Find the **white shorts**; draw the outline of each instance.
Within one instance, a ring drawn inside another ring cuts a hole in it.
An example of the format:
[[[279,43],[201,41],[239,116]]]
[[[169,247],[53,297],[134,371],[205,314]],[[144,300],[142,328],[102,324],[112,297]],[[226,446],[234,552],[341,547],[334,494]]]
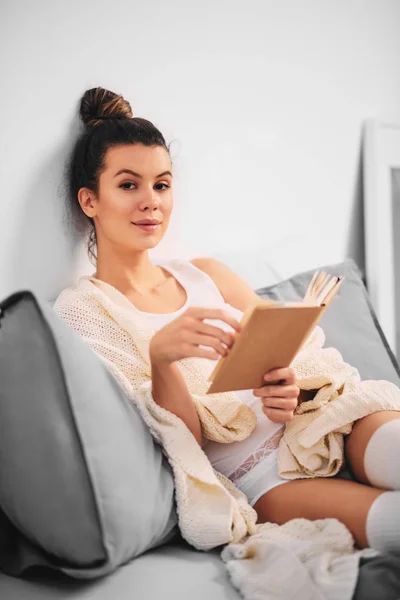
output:
[[[261,496],[271,489],[279,485],[290,482],[280,477],[278,473],[278,451],[277,449],[272,452],[263,458],[253,467],[246,473],[240,477],[232,481],[237,488],[245,494],[250,505],[253,506]]]

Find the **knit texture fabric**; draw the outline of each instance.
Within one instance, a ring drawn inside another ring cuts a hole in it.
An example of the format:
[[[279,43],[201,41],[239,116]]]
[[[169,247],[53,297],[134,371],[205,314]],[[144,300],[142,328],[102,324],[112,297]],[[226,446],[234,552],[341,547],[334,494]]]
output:
[[[280,476],[287,479],[333,476],[340,470],[344,463],[344,435],[351,432],[354,421],[380,410],[400,410],[400,389],[393,383],[383,380],[361,380],[358,370],[344,361],[339,351],[334,348],[324,348],[325,335],[321,327],[317,326],[291,365],[295,372],[298,384],[301,389],[319,389],[313,400],[302,403],[296,410],[293,420],[286,424],[285,431],[279,447],[278,459]]]
[[[283,567],[277,571],[277,559],[292,566],[290,598],[351,598],[356,582],[358,560],[361,552],[354,552],[352,536],[344,525],[334,519],[310,522],[304,519],[295,519],[280,527],[268,523],[256,524],[257,514],[241,491],[226,477],[213,468],[206,455],[182,420],[156,403],[152,395],[151,370],[148,348],[150,339],[155,332],[128,299],[112,286],[86,276],[80,278],[77,286],[64,289],[55,302],[54,309],[90,346],[103,361],[140,411],[154,438],[162,447],[174,473],[179,526],[183,537],[198,550],[207,550],[228,543],[230,550],[223,555],[233,583],[247,598],[287,598],[290,586]],[[344,362],[338,350],[322,347],[325,340],[324,331],[317,325],[292,363],[300,389],[319,389],[314,399],[299,406],[293,419],[287,426],[279,446],[279,467],[281,476],[290,479],[302,477],[331,476],[339,470],[344,460],[343,435],[350,432],[354,420],[375,411],[389,409],[400,410],[400,389],[388,381],[361,381],[357,370]],[[208,359],[186,358],[177,363],[194,401],[205,437],[223,443],[241,440],[251,435],[256,423],[255,413],[233,392],[205,395],[209,385],[208,377],[212,370]],[[302,588],[297,588],[297,580],[302,582]],[[242,546],[239,553],[234,544]],[[275,595],[270,594],[276,583]]]

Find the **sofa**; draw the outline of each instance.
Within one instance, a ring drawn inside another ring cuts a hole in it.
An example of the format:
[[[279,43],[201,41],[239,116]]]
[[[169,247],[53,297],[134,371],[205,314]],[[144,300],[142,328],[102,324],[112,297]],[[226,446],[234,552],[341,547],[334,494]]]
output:
[[[85,599],[148,600],[159,597],[183,599],[238,600],[242,596],[232,583],[220,555],[221,546],[205,553],[192,548],[180,535],[174,501],[172,472],[162,450],[140,421],[115,381],[92,350],[62,323],[51,307],[52,302],[27,290],[18,290],[0,302],[0,600],[60,600]],[[345,360],[355,366],[363,379],[387,379],[400,386],[400,370],[371,305],[362,272],[352,259],[329,265],[321,265],[284,277],[275,269],[268,270],[268,261],[246,263],[238,256],[217,255],[247,281],[261,298],[277,300],[300,300],[315,268],[345,276],[345,283],[319,323],[326,333],[326,345],[338,348]],[[361,559],[354,599],[398,599],[400,595],[400,555],[372,553]],[[91,376],[90,386],[80,371],[81,364]],[[337,477],[352,478],[351,472],[344,468]],[[126,478],[140,483],[131,485]],[[95,511],[89,500],[96,501]]]

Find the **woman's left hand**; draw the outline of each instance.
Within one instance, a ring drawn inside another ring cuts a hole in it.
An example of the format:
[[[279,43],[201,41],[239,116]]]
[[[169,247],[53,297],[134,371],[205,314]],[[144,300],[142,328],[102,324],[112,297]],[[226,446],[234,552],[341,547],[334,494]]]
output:
[[[272,422],[279,423],[285,423],[292,420],[295,408],[298,406],[299,400],[300,389],[297,385],[295,373],[291,367],[275,369],[268,372],[264,377],[266,383],[260,388],[253,389],[253,395],[260,397],[263,405],[262,409],[264,413]]]

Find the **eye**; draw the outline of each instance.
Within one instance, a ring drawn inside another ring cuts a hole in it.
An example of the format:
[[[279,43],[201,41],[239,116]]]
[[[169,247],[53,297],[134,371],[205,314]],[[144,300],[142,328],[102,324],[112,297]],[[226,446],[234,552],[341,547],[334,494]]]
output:
[[[120,187],[126,190],[130,190],[133,189],[125,186],[135,185],[135,186],[137,185],[133,182],[125,182],[121,184]],[[166,186],[159,191],[163,191],[163,189],[167,189],[171,187],[168,184],[164,183],[159,183],[155,185],[158,186]]]

